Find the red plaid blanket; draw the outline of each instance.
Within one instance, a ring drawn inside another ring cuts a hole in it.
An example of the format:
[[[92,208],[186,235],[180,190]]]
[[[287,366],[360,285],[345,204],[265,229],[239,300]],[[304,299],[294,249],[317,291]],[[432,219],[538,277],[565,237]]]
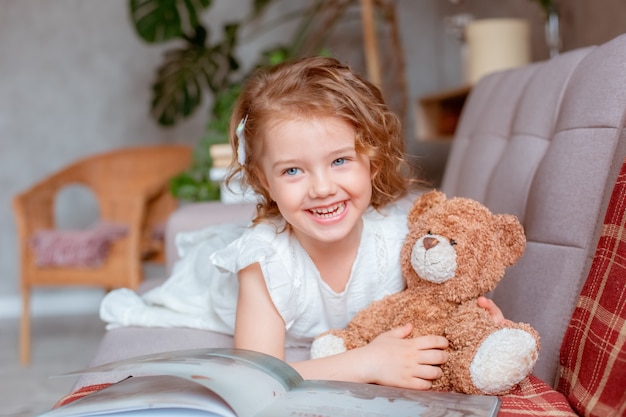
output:
[[[603,229],[594,258],[589,275],[584,285],[562,344],[560,363],[560,377],[557,389],[564,393],[575,410],[581,415],[604,417],[626,415],[626,162],[617,179],[605,217]]]

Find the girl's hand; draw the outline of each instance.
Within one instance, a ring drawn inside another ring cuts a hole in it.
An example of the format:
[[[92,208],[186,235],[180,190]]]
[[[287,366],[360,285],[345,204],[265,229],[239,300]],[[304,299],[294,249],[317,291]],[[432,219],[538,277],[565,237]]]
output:
[[[448,355],[445,350],[448,346],[448,340],[441,336],[428,335],[406,340],[413,329],[412,325],[408,324],[402,327],[394,329],[380,335],[369,344],[353,351],[359,351],[362,356],[361,360],[353,365],[362,367],[365,382],[421,390],[431,389],[433,381],[441,377],[442,372],[439,366],[447,361]]]
[[[498,306],[490,299],[486,297],[482,296],[478,298],[478,303],[479,307],[486,309],[489,314],[492,318],[495,324],[503,324],[506,320],[502,312]]]
[[[350,350],[340,354],[300,362],[292,363],[296,370],[306,379],[322,379],[368,383],[422,390],[431,389],[433,381],[441,376],[442,372],[439,366],[447,361],[448,356],[445,350],[449,344],[446,338],[432,335],[419,337],[412,339],[407,339],[412,330],[412,325],[408,324],[389,331],[380,335],[366,346]]]

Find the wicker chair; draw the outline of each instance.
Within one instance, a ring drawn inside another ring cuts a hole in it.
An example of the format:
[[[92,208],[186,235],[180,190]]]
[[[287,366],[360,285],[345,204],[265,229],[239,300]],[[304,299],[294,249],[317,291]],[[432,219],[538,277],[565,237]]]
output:
[[[30,293],[34,286],[54,286],[81,285],[101,287],[107,290],[119,287],[136,288],[142,280],[142,262],[148,258],[162,260],[162,247],[154,244],[153,234],[156,225],[162,224],[177,204],[168,191],[168,179],[191,165],[192,152],[190,147],[179,145],[158,145],[152,146],[124,148],[82,159],[55,173],[14,197],[13,206],[17,224],[20,252],[22,311],[19,342],[20,362],[25,365],[30,364]],[[92,191],[97,198],[101,223],[114,224],[124,228],[124,233],[108,244],[106,258],[100,261],[100,265],[42,265],[33,245],[34,237],[44,231],[55,231],[55,199],[61,189],[70,185],[83,185]]]

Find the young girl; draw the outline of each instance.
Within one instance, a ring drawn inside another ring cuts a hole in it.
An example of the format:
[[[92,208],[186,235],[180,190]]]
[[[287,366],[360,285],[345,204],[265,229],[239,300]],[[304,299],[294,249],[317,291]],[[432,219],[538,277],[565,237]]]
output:
[[[406,195],[409,183],[400,124],[396,116],[390,112],[377,88],[332,58],[314,57],[285,63],[255,74],[247,83],[238,100],[231,122],[231,143],[236,155],[231,178],[238,178],[255,191],[260,199],[252,227],[227,247],[214,253],[210,259],[221,269],[238,274],[238,297],[234,322],[235,347],[256,350],[285,360],[285,346],[306,346],[319,334],[332,328],[344,327],[355,313],[377,299],[403,289],[399,253],[407,230],[406,213],[395,203]],[[306,379],[336,379],[428,390],[432,381],[441,375],[439,365],[446,361],[447,339],[434,335],[408,339],[412,326],[406,325],[383,334],[367,346],[329,357],[292,363],[293,367]],[[216,312],[226,321],[232,320],[234,306],[225,299],[216,301]],[[503,319],[499,310],[485,299],[481,302],[497,320]]]

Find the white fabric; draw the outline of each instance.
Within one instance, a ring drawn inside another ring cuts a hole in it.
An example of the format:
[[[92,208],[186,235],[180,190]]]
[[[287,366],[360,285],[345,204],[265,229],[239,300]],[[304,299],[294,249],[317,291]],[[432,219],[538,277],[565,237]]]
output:
[[[163,284],[140,296],[130,289],[124,288],[113,290],[106,295],[100,304],[100,318],[108,324],[107,328],[126,326],[161,327],[186,327],[212,330],[227,334],[231,327],[223,325],[210,308],[210,294],[230,293],[233,289],[216,287],[221,282],[230,282],[226,279],[216,279],[220,274],[232,275],[221,271],[211,265],[209,258],[212,253],[224,247],[240,236],[246,228],[244,225],[226,224],[213,226],[197,231],[177,233],[175,243],[180,259],[175,263],[170,276]]]
[[[371,209],[365,214],[361,242],[348,284],[342,293],[336,293],[323,281],[310,258],[290,232],[276,233],[276,225],[264,223],[244,230],[241,226],[226,225],[209,227],[200,231],[180,234],[175,242],[182,258],[176,263],[170,278],[162,285],[140,297],[127,289],[115,290],[107,295],[101,305],[101,317],[110,326],[132,326],[191,327],[233,334],[234,330],[238,284],[237,272],[255,262],[260,264],[271,298],[286,324],[288,346],[306,345],[317,335],[331,328],[344,327],[354,314],[375,300],[404,288],[400,267],[400,250],[407,231],[405,210],[395,206],[383,215]]]
[[[398,208],[387,210],[385,216],[371,209],[365,214],[361,242],[348,284],[342,293],[336,293],[322,280],[315,266],[306,252],[290,232],[276,233],[276,225],[262,224],[248,231],[226,248],[215,253],[212,257],[214,264],[235,274],[241,269],[258,262],[264,275],[271,298],[286,324],[287,334],[286,346],[308,345],[314,337],[331,328],[344,327],[355,314],[375,300],[404,288],[400,267],[400,250],[407,231],[405,212]],[[235,303],[225,303],[221,300],[216,300],[216,310],[218,315],[226,320],[234,315]]]

